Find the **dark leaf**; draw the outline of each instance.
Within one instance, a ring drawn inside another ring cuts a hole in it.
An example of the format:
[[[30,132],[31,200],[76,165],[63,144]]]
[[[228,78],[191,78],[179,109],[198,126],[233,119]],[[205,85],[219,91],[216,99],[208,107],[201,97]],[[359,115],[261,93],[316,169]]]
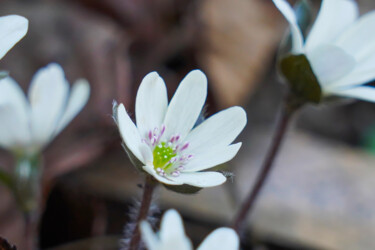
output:
[[[12,188],[13,181],[11,175],[3,170],[1,168],[0,170],[0,183],[1,183],[7,187],[10,188]]]
[[[321,88],[317,79],[313,72],[307,57],[303,54],[299,55],[289,55],[283,58],[280,62],[280,69],[282,74],[288,82],[290,86],[291,91],[294,95],[294,96],[303,101],[315,103],[319,103],[321,99],[322,95]]]
[[[168,185],[164,184],[165,188],[174,192],[180,193],[183,194],[195,194],[199,192],[202,188],[197,187],[188,185],[187,184],[181,185]]]

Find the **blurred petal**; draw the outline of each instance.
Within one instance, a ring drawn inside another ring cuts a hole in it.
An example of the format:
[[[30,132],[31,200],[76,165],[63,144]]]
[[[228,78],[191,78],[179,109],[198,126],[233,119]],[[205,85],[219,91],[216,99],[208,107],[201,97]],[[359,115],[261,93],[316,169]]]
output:
[[[357,87],[345,89],[335,90],[330,93],[332,94],[346,97],[353,98],[365,101],[374,102],[375,102],[375,87],[363,86],[359,87]]]
[[[9,127],[2,133],[13,133],[10,135],[4,135],[4,138],[9,137],[14,139],[14,143],[21,144],[28,144],[30,141],[29,116],[28,117],[29,107],[26,98],[22,90],[16,82],[10,77],[7,77],[0,80],[0,101],[4,106],[1,117],[0,116],[1,123],[6,123],[9,125],[3,125]],[[10,132],[14,130],[14,133]]]
[[[336,46],[330,45],[320,45],[313,50],[308,52],[307,56],[311,64],[313,70],[323,88],[324,93],[324,87],[337,80],[349,73],[353,70],[356,64],[354,58],[349,55],[342,49]]]
[[[169,209],[163,216],[161,223],[159,235],[163,246],[163,250],[191,250],[192,248],[190,240],[187,237],[185,233],[183,223],[181,218],[177,211],[173,209]]]
[[[148,250],[160,250],[159,245],[159,241],[157,237],[153,231],[149,223],[142,221],[140,225],[141,235],[142,235],[142,239],[146,245]]]
[[[235,231],[233,229],[227,228],[220,228],[215,230],[205,238],[205,239],[197,249],[198,250],[214,250],[212,249],[219,250],[238,250],[239,248],[239,238]]]
[[[66,105],[69,88],[69,86],[65,78],[63,70],[58,64],[52,63],[41,69],[34,75],[29,90],[29,97],[31,109],[31,125],[33,140],[34,143],[43,146],[49,142],[60,118],[63,114],[64,109]]]
[[[217,172],[199,172],[187,173],[183,172],[177,177],[167,177],[169,178],[192,186],[201,187],[210,187],[217,186],[222,184],[226,181],[226,177],[222,174]]]
[[[365,59],[369,56],[373,56],[375,52],[375,32],[369,32],[369,29],[375,27],[375,11],[372,11],[362,16],[359,20],[358,20],[347,30],[343,32],[335,43],[335,44],[343,49],[354,57],[358,61]]]
[[[168,107],[164,122],[166,129],[164,134],[164,138],[169,138],[176,134],[180,135],[182,141],[188,133],[193,127],[201,111],[205,101],[207,94],[207,79],[203,72],[199,70],[194,70],[189,73],[182,81],[176,91]]]
[[[213,167],[231,160],[236,155],[240,148],[242,144],[243,143],[238,143],[236,144],[235,144],[218,149],[213,150],[205,152],[205,153],[193,155],[193,157],[184,167],[183,173],[190,172],[194,172],[204,170]]]
[[[351,87],[367,83],[375,79],[375,55],[372,55],[372,56],[363,61],[360,62],[356,64],[356,66],[353,71],[352,71],[348,74],[332,83],[327,86],[327,90],[332,90],[344,87]]]
[[[10,149],[14,148],[17,144],[17,139],[14,137],[17,137],[18,131],[17,127],[19,126],[19,123],[14,115],[15,109],[14,111],[14,106],[9,105],[1,103],[0,106],[0,147],[1,147],[12,150]]]
[[[165,84],[163,80],[156,72],[152,72],[145,76],[141,83],[140,87],[139,87],[136,99],[136,123],[140,134],[142,138],[146,138],[149,131],[154,129],[155,127],[159,128],[162,123],[164,119],[168,104],[167,90]]]
[[[197,127],[191,131],[185,140],[189,142],[188,152],[195,154],[195,153],[202,152],[211,151],[215,148],[222,148],[228,145],[233,142],[243,129],[247,123],[246,113],[243,108],[239,107],[232,107],[225,110],[221,111],[210,117]]]
[[[294,10],[292,8],[287,1],[283,0],[273,0],[274,3],[287,20],[289,22],[291,31],[292,39],[292,52],[297,54],[302,53],[303,53],[303,36],[301,31],[298,25]]]
[[[137,128],[128,115],[123,104],[120,104],[117,109],[117,113],[118,125],[120,133],[121,136],[126,145],[131,151],[134,155],[136,157],[143,163],[145,164],[145,162],[141,153],[140,149],[142,142]]]
[[[78,114],[88,101],[90,93],[90,87],[89,83],[85,80],[82,79],[77,81],[76,82],[72,87],[68,102],[65,110],[62,116],[59,121],[56,129],[54,133],[54,135],[56,135],[61,132],[74,117]]]
[[[4,56],[18,41],[24,37],[27,32],[28,28],[28,20],[25,18],[21,16],[15,15],[10,15],[6,16],[0,17],[0,59],[4,57]]]
[[[326,44],[333,43],[335,39],[351,25],[357,18],[359,13],[357,5],[354,0],[323,0],[320,11],[314,24],[306,40],[305,47],[307,52],[322,44]]]

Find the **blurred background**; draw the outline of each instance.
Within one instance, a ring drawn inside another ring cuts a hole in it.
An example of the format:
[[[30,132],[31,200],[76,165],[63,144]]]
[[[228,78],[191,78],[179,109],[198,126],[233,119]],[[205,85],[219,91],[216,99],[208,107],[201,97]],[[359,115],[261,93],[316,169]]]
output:
[[[143,76],[152,71],[156,71],[164,78],[171,98],[181,79],[192,69],[201,68],[209,78],[209,93],[206,106],[208,116],[228,106],[241,105],[247,109],[248,125],[238,140],[244,143],[239,155],[224,167],[234,175],[224,186],[202,190],[199,194],[185,196],[160,188],[157,195],[155,218],[168,208],[176,208],[184,217],[187,232],[196,246],[213,229],[229,223],[241,201],[251,186],[269,143],[273,127],[285,89],[278,79],[275,68],[278,45],[287,27],[286,22],[270,0],[54,0],[1,0],[0,15],[17,14],[27,17],[30,21],[29,32],[0,62],[0,68],[6,70],[26,89],[35,71],[53,61],[62,65],[70,82],[82,77],[87,78],[91,85],[92,93],[88,104],[69,126],[62,132],[44,152],[43,197],[46,204],[40,227],[40,244],[43,249],[116,249],[129,215],[141,192],[142,178],[131,165],[121,146],[119,134],[111,116],[113,99],[123,103],[133,115],[136,91]],[[350,101],[345,105],[306,107],[292,125],[276,163],[275,169],[248,223],[247,238],[242,249],[375,249],[375,194],[375,104]],[[0,185],[0,235],[23,250],[24,244],[22,216],[8,190]],[[13,160],[6,151],[0,151],[0,167],[11,173]],[[362,13],[375,9],[375,2],[371,0],[358,0]],[[315,11],[319,8],[320,1],[312,1]]]

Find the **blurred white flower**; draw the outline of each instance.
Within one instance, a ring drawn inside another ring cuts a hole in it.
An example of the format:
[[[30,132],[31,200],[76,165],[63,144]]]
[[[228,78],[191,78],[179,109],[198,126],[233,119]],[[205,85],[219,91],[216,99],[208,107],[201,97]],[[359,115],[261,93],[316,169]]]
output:
[[[7,15],[9,16],[4,16],[0,17],[0,59],[4,57],[4,56],[18,41],[24,37],[27,32],[28,28],[28,20],[25,18],[21,16],[15,15]]]
[[[360,99],[375,102],[375,88],[368,86],[363,85],[375,79],[375,32],[371,32],[375,27],[375,12],[372,11],[358,18],[359,14],[358,7],[354,0],[323,0],[319,13],[305,41],[297,21],[296,14],[286,0],[272,0],[288,21],[290,25],[292,37],[292,53],[297,55],[300,54],[305,54],[318,80],[322,90],[323,96],[336,95]]]
[[[194,70],[187,75],[180,84],[168,106],[167,90],[163,79],[155,72],[149,73],[143,80],[139,88],[136,99],[136,120],[137,126],[133,123],[122,104],[119,105],[114,115],[123,140],[127,148],[143,165],[143,169],[159,181],[169,185],[179,185],[186,184],[198,187],[207,187],[219,185],[227,181],[223,174],[216,172],[200,172],[230,160],[236,155],[242,143],[230,145],[246,125],[246,112],[240,107],[231,107],[212,116],[199,125],[193,128],[199,116],[205,101],[207,93],[207,78],[201,70]]]
[[[170,209],[164,214],[162,219],[159,233],[155,235],[149,223],[143,221],[140,226],[142,237],[146,245],[148,250],[192,250],[193,248],[190,239],[185,235],[182,219],[176,210]],[[233,229],[223,227],[215,230],[207,236],[197,249],[198,250],[239,250],[239,238]]]
[[[27,99],[19,85],[10,77],[3,78],[0,82],[0,146],[16,153],[28,154],[31,155],[40,152],[77,114],[81,110],[88,100],[90,89],[88,82],[85,80],[78,80],[69,90],[69,84],[65,78],[63,70],[58,64],[52,63],[38,71],[34,76],[30,85]]]

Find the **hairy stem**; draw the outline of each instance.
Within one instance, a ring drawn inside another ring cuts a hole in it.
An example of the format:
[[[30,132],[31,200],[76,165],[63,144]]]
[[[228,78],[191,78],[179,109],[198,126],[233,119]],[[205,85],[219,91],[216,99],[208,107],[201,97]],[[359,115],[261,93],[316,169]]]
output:
[[[251,212],[258,197],[271,171],[273,164],[281,145],[289,123],[295,111],[299,109],[302,105],[301,103],[297,102],[293,99],[287,98],[284,104],[281,112],[281,116],[278,122],[272,142],[259,173],[258,174],[255,183],[252,187],[247,197],[241,206],[234,219],[232,224],[232,228],[240,235],[242,235],[242,231],[247,217]]]
[[[143,194],[141,204],[141,206],[136,220],[136,224],[132,233],[130,242],[128,250],[138,250],[139,248],[140,241],[141,237],[139,229],[139,226],[140,222],[147,219],[148,214],[151,204],[152,200],[153,192],[156,186],[156,183],[150,175],[148,175],[145,180],[145,184],[143,190]]]

